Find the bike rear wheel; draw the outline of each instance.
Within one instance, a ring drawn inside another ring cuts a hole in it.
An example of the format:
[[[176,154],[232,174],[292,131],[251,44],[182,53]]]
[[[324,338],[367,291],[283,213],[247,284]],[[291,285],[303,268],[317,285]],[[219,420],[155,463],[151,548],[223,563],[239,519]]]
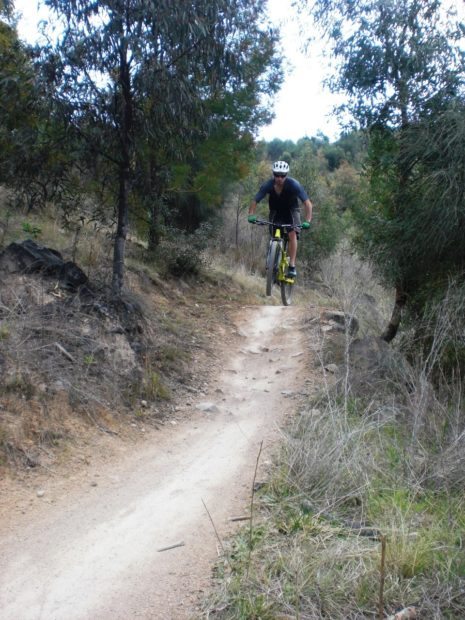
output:
[[[271,296],[272,288],[273,284],[276,282],[276,278],[278,270],[279,263],[281,256],[281,247],[278,241],[271,240],[269,249],[267,257],[266,266],[266,296]]]

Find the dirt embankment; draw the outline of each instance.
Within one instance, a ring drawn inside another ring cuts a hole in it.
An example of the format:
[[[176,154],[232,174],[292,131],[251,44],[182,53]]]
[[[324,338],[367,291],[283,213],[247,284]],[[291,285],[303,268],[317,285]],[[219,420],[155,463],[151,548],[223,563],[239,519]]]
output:
[[[113,435],[141,434],[146,428],[166,424],[175,412],[177,399],[202,391],[206,375],[214,361],[216,339],[228,337],[229,312],[243,293],[233,282],[224,288],[225,276],[212,274],[194,282],[160,278],[157,273],[142,265],[128,269],[127,280],[130,293],[116,304],[105,286],[96,280],[89,281],[77,265],[63,260],[57,252],[30,242],[26,245],[13,243],[0,256],[0,474],[13,470],[20,474],[43,469],[56,469],[67,446],[85,443],[97,432]],[[67,462],[76,447],[64,455]]]

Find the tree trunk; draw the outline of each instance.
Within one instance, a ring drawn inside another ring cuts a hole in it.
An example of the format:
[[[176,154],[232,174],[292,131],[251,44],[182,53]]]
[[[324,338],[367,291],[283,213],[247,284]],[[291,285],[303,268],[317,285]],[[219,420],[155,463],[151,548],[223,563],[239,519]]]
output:
[[[153,253],[159,245],[160,241],[160,231],[159,224],[160,208],[158,199],[154,198],[151,205],[150,210],[150,218],[148,236],[148,252]]]
[[[240,198],[238,198],[238,204],[236,210],[235,234],[235,244],[236,250],[239,246],[239,233],[240,213]]]
[[[114,244],[113,266],[112,287],[112,292],[115,297],[120,297],[122,290],[124,279],[125,249],[128,227],[128,206],[127,202],[128,192],[128,179],[129,173],[128,169],[122,166],[120,172],[118,202],[118,216],[117,227]]]
[[[401,320],[402,316],[402,312],[406,304],[407,299],[407,295],[403,289],[403,288],[398,285],[396,288],[395,302],[393,310],[390,321],[383,333],[381,337],[384,340],[389,343],[393,340],[397,333]]]
[[[128,229],[128,194],[132,146],[133,114],[133,106],[129,65],[128,59],[127,44],[122,36],[122,43],[120,51],[120,61],[119,84],[121,90],[120,119],[121,161],[119,165],[119,187],[117,211],[118,215],[117,228],[114,245],[112,288],[113,295],[117,298],[121,296],[124,280],[125,254],[125,247]],[[121,33],[124,34],[124,29],[121,23]]]
[[[390,321],[382,334],[381,338],[387,342],[391,342],[397,334],[401,321],[403,311],[407,301],[407,295],[402,285],[397,283],[395,293],[395,302]],[[407,108],[408,94],[405,84],[402,80],[398,80],[397,84],[402,123],[399,139],[400,143],[399,149],[402,151],[403,139],[405,131],[409,124]],[[405,198],[409,181],[410,172],[404,168],[398,158],[397,167],[399,182],[396,204],[397,209],[401,209],[405,203],[409,204],[406,198]]]

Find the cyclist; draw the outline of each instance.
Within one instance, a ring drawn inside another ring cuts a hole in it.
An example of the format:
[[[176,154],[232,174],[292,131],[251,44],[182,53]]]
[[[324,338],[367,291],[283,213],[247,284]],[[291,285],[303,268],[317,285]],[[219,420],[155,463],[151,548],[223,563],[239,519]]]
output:
[[[286,224],[296,226],[300,226],[304,229],[309,228],[312,217],[313,205],[301,184],[295,179],[288,176],[290,166],[284,161],[276,161],[272,166],[273,177],[262,185],[252,201],[249,209],[248,222],[256,223],[257,217],[255,213],[257,205],[267,194],[269,198],[269,220],[276,224]],[[295,278],[297,274],[295,266],[298,242],[298,234],[296,229],[289,229],[289,256],[290,260],[287,277]],[[303,203],[305,211],[305,220],[301,225],[299,199]]]

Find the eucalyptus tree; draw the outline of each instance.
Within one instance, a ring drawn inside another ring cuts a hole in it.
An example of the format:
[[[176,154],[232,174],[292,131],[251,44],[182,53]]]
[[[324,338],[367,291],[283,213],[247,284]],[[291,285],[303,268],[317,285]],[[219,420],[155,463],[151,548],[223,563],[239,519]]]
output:
[[[262,1],[244,0],[197,0],[189,3],[165,0],[46,0],[46,4],[56,13],[62,24],[61,36],[48,50],[48,71],[56,87],[56,96],[69,122],[75,129],[88,153],[107,162],[104,169],[112,171],[115,181],[116,229],[114,244],[112,290],[117,297],[121,294],[124,276],[124,258],[131,198],[138,192],[152,202],[160,200],[163,187],[169,180],[167,164],[175,156],[181,158],[199,136],[208,134],[210,119],[207,114],[206,102],[231,88],[245,74],[250,63],[253,35],[260,31],[262,41],[273,40],[273,35],[257,25],[261,17]]]
[[[16,197],[26,198],[29,209],[34,203],[34,197],[37,192],[43,193],[47,191],[47,181],[43,178],[37,181],[36,169],[43,167],[44,155],[44,146],[38,147],[38,136],[46,121],[47,117],[37,73],[34,66],[32,50],[18,38],[14,20],[13,5],[4,2],[0,7],[0,44],[0,182],[13,189]]]
[[[16,29],[0,18],[0,146],[1,150],[0,161],[0,182],[4,183],[10,180],[10,165],[9,160],[13,155],[17,141],[13,139],[13,132],[17,132],[27,121],[27,107],[31,100],[32,92],[30,85],[33,77],[32,68],[28,61],[25,51],[18,38]]]
[[[13,0],[0,0],[0,15],[3,15],[8,18],[11,18],[13,11],[14,7],[14,3]]]
[[[438,0],[315,0],[314,17],[329,37],[337,71],[331,81],[332,89],[344,92],[347,98],[346,108],[359,126],[369,131],[370,143],[367,169],[370,191],[358,213],[362,229],[361,246],[376,259],[380,271],[387,281],[396,287],[396,302],[391,320],[383,336],[388,342],[396,335],[402,309],[407,302],[412,309],[415,296],[431,275],[422,270],[422,263],[431,252],[430,233],[422,229],[415,229],[412,221],[421,219],[421,210],[428,206],[414,199],[418,194],[418,187],[425,187],[432,177],[421,177],[423,154],[418,152],[412,139],[412,128],[425,132],[433,118],[446,120],[445,110],[463,96],[464,62],[463,45],[464,25]],[[443,203],[443,217],[453,217],[454,206]],[[305,11],[304,2],[299,3]]]
[[[164,97],[156,100],[145,117],[145,129],[141,134],[147,146],[139,151],[143,158],[139,162],[152,172],[145,175],[144,200],[149,202],[149,249],[154,249],[158,242],[160,220],[190,230],[211,213],[222,203],[227,186],[243,176],[247,169],[247,161],[253,157],[253,137],[258,127],[271,119],[271,106],[266,104],[279,87],[278,73],[280,58],[276,53],[277,33],[263,28],[263,2],[241,2],[236,5],[234,16],[234,36],[227,38],[227,66],[221,67],[224,76],[218,81],[207,72],[199,71],[189,83],[194,92],[188,105],[182,93],[176,92],[180,84],[185,90],[185,82],[174,82],[168,78]],[[215,75],[220,76],[220,68],[216,68]],[[184,68],[180,65],[176,71],[181,72]],[[190,71],[188,64],[184,69]]]

